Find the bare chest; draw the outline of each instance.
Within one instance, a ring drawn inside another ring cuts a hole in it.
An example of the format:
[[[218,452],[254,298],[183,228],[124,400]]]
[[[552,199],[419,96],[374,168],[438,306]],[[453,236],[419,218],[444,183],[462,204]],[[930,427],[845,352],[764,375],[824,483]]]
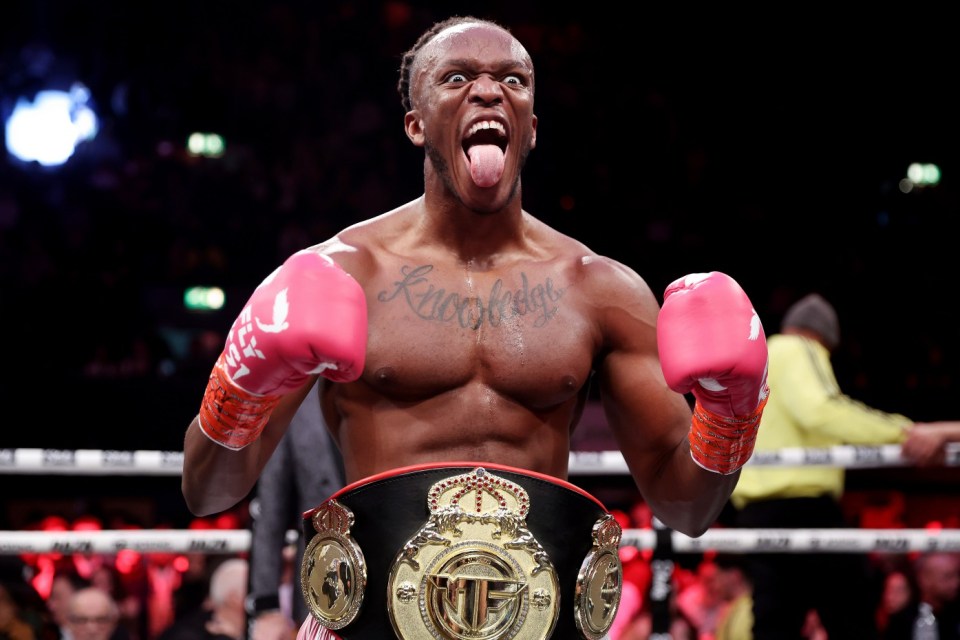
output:
[[[547,405],[564,401],[580,389],[589,376],[595,351],[589,315],[575,286],[564,278],[563,272],[546,268],[523,268],[492,274],[470,274],[443,271],[430,265],[405,265],[367,285],[370,329],[365,379],[380,394],[400,400],[415,400],[478,384],[530,406]]]

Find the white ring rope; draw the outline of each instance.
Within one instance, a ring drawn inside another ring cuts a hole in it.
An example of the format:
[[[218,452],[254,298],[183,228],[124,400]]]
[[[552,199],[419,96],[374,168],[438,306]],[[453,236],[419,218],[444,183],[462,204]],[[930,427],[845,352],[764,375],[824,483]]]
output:
[[[759,466],[827,466],[851,468],[904,467],[914,464],[902,457],[900,445],[839,445],[825,448],[802,448],[798,447],[784,448],[775,451],[755,452],[747,464]],[[570,454],[570,475],[620,475],[629,473],[625,460],[619,451],[601,451],[595,452],[575,451]],[[946,448],[945,466],[960,466],[960,443],[949,443]]]
[[[912,551],[960,550],[960,530],[950,529],[864,529],[848,528],[826,529],[763,529],[716,528],[707,530],[700,538],[692,538],[675,531],[671,532],[673,551],[679,553],[695,553],[709,550],[734,553],[785,553],[808,552],[836,553],[853,552],[862,553],[874,551],[897,553],[904,553]],[[632,529],[624,531],[621,546],[634,546],[640,549],[651,549],[655,547],[657,532],[651,529]]]
[[[92,475],[181,475],[183,464],[183,453],[175,451],[124,451],[89,449],[67,450],[30,448],[0,449],[0,474]]]
[[[0,555],[14,555],[24,553],[98,553],[111,554],[127,549],[147,553],[204,553],[211,554],[244,552],[250,549],[251,532],[247,530],[152,530],[107,531],[0,531]]]
[[[178,476],[182,473],[183,453],[176,451],[125,451],[90,449],[67,450],[31,448],[0,449],[0,474],[93,475],[147,475]],[[782,466],[836,466],[848,468],[865,468],[911,466],[901,455],[900,445],[839,445],[825,448],[786,448],[770,452],[755,452],[747,465]],[[575,451],[570,454],[569,470],[571,475],[625,475],[629,471],[620,451]],[[947,447],[945,466],[960,466],[960,443],[949,443]]]
[[[960,551],[960,529],[738,529],[717,528],[706,531],[700,538],[692,538],[675,531],[670,531],[674,553],[697,553],[709,550],[736,553],[782,553],[805,552],[841,553],[846,552],[864,553],[873,551],[895,553],[941,550]],[[27,553],[96,553],[113,554],[127,549],[146,553],[180,553],[229,554],[248,551],[251,543],[250,530],[136,530],[132,531],[0,531],[0,555],[13,555]],[[652,529],[629,529],[624,531],[621,546],[632,546],[642,550],[656,548],[658,532]]]

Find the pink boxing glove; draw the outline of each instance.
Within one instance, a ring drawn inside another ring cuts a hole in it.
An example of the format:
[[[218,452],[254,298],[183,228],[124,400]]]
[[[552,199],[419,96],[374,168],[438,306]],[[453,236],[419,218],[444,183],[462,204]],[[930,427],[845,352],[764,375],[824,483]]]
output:
[[[693,425],[690,435],[691,451],[695,461],[706,469],[726,474],[735,472],[748,460],[752,452],[760,417],[769,392],[767,385],[767,346],[761,322],[746,294],[734,279],[720,272],[689,274],[666,287],[657,327],[658,344],[662,370],[668,386],[679,393],[691,392],[696,400]]]
[[[271,413],[283,395],[301,387],[311,375],[318,374],[338,382],[354,381],[361,375],[364,366],[367,336],[367,312],[365,295],[359,283],[328,257],[310,250],[295,253],[257,287],[229,331],[224,350],[213,368],[200,409],[199,426],[210,439],[228,448],[241,449],[259,437]]]

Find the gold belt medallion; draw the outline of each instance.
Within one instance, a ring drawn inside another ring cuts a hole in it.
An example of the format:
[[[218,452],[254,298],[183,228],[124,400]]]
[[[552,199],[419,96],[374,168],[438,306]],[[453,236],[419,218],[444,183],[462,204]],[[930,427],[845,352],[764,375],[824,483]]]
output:
[[[622,528],[612,515],[608,515],[595,522],[592,533],[593,546],[581,566],[578,576],[574,606],[576,624],[583,636],[589,640],[600,640],[610,630],[618,609],[622,590],[623,573],[622,564],[619,557],[619,548],[622,536]]]
[[[432,485],[427,496],[429,518],[397,555],[390,570],[387,598],[388,613],[397,636],[407,640],[543,640],[550,637],[558,619],[560,594],[557,574],[546,552],[525,525],[530,503],[527,492],[519,485],[479,467],[470,472],[444,479]]]
[[[317,508],[312,520],[316,533],[306,548],[301,565],[301,589],[309,609],[316,619],[326,628],[336,630],[345,626],[355,619],[362,603],[367,579],[366,563],[362,551],[350,535],[350,529],[354,523],[354,513],[335,500],[330,500]]]

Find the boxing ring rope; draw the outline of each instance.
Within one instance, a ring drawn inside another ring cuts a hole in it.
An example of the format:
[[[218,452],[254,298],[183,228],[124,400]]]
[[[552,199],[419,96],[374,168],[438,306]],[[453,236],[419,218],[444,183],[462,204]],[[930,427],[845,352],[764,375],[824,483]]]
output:
[[[678,555],[707,552],[748,553],[917,553],[933,551],[960,552],[960,529],[749,529],[713,527],[696,539],[664,527],[655,520],[655,529],[624,529],[619,546],[652,553],[651,566],[653,572],[648,594],[654,617],[651,637],[668,637],[669,603],[674,591],[671,578]],[[252,531],[248,529],[176,529],[0,531],[0,555],[44,558],[72,555],[75,561],[94,555],[119,557],[120,552],[140,552],[149,563],[152,554],[201,554],[238,555],[251,551]],[[20,448],[0,450],[0,474],[23,475],[182,476],[184,453],[175,451]],[[901,456],[900,445],[858,446],[843,445],[824,448],[791,448],[768,452],[755,452],[747,465],[784,466],[828,466],[850,468],[906,467],[912,464]],[[569,460],[569,476],[624,476],[630,473],[620,451],[572,451]],[[944,466],[960,466],[960,442],[947,445]],[[301,532],[287,531],[287,542],[295,542]]]
[[[960,530],[905,529],[734,529],[715,528],[707,531],[700,538],[692,538],[675,531],[670,531],[673,553],[700,553],[708,550],[735,553],[793,553],[810,552],[835,553],[960,551]],[[226,554],[246,552],[250,547],[251,533],[247,530],[133,530],[129,531],[0,531],[0,555],[47,553],[93,553],[112,554],[122,550],[132,550],[144,553],[189,553]],[[658,546],[657,531],[650,529],[628,529],[623,532],[622,546],[632,546],[641,550],[654,549]]]
[[[89,475],[139,475],[180,476],[182,471],[183,453],[178,451],[151,451],[147,450],[125,451],[90,449],[67,450],[35,448],[0,449],[0,474]],[[787,448],[766,452],[755,452],[747,465],[794,466],[841,466],[847,468],[868,468],[910,466],[909,462],[902,459],[900,445],[839,445],[825,448]],[[620,451],[575,451],[570,454],[569,475],[623,475],[629,472]],[[951,443],[947,445],[945,466],[960,466],[960,443]]]
[[[67,450],[40,448],[21,448],[19,449],[0,449],[0,474],[86,475],[119,475],[178,476],[182,473],[183,453],[176,451],[154,451],[144,450],[128,451],[89,449]]]
[[[671,530],[673,553],[696,553],[705,551],[790,553],[815,551],[827,553],[868,552],[876,551],[897,553],[938,550],[960,551],[960,530],[902,529],[738,529],[713,528],[697,539]],[[250,530],[163,530],[86,531],[0,531],[0,555],[47,553],[115,553],[123,549],[148,553],[239,553],[249,551],[251,538]],[[175,451],[122,451],[89,449],[67,450],[34,448],[0,449],[0,474],[180,476],[182,471],[183,453]],[[788,448],[770,452],[756,452],[747,464],[777,466],[842,466],[848,468],[901,467],[911,465],[901,457],[899,445],[843,445],[824,448]],[[619,451],[576,451],[570,453],[570,475],[622,475],[629,472]],[[632,546],[642,550],[658,547],[657,532],[651,529],[628,529],[623,532],[622,546]],[[960,442],[947,445],[945,466],[960,466]]]
[[[767,466],[839,466],[847,468],[912,467],[912,463],[902,458],[900,445],[839,445],[825,448],[803,448],[795,447],[763,452],[756,451],[746,465]],[[630,473],[620,451],[601,451],[595,452],[577,451],[570,454],[570,475],[621,475]],[[960,443],[949,443],[946,448],[945,466],[960,466]]]

